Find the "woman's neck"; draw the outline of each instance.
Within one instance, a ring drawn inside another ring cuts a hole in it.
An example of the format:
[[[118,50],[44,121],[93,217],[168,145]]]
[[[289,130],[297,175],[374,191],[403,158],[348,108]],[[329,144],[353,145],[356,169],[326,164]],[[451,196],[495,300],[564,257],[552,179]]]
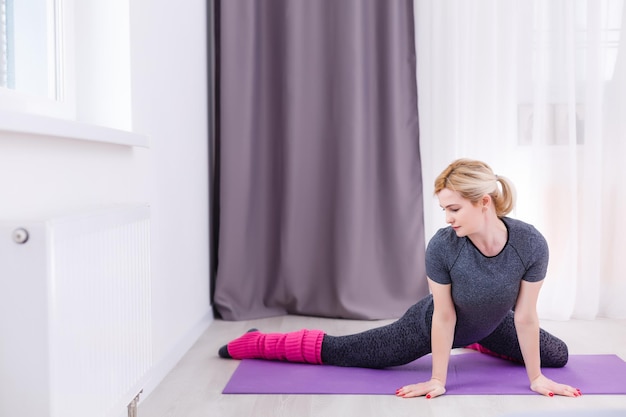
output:
[[[508,230],[503,220],[494,215],[495,216],[489,216],[485,224],[484,232],[477,233],[469,236],[468,237],[481,253],[486,256],[495,256],[501,252],[506,244],[508,239]]]

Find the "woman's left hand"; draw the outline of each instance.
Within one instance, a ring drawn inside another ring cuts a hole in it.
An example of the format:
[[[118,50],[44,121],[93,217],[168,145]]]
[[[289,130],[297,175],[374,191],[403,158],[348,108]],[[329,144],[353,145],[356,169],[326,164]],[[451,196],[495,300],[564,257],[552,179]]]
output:
[[[543,374],[533,380],[530,387],[533,391],[539,394],[551,397],[555,395],[558,395],[570,397],[577,397],[582,395],[579,389],[574,388],[568,385],[558,383],[546,377]]]

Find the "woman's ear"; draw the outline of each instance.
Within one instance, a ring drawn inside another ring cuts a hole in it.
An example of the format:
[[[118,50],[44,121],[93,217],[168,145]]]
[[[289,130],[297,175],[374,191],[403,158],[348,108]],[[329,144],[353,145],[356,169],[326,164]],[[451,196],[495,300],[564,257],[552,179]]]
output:
[[[486,194],[482,197],[481,201],[483,209],[484,210],[486,210],[489,206],[491,203],[491,196],[487,194]]]

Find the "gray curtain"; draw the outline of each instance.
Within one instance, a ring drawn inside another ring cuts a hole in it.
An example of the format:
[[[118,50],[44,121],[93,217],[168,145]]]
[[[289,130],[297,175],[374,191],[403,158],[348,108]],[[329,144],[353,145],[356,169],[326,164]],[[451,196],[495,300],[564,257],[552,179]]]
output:
[[[290,314],[360,319],[395,318],[427,293],[424,260],[423,198],[420,162],[412,0],[227,0],[214,2],[215,42],[215,117],[213,189],[213,301],[217,314],[228,321]]]

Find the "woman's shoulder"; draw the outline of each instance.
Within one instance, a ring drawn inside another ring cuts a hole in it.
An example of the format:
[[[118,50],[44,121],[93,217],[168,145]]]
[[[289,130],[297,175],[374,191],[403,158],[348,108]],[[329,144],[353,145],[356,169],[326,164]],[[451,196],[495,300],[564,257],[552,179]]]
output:
[[[509,230],[509,244],[515,251],[526,268],[526,272],[523,278],[526,281],[534,282],[539,281],[545,278],[547,270],[549,258],[549,250],[547,242],[543,235],[532,225],[519,220],[508,218],[502,218]]]
[[[425,261],[427,274],[429,278],[441,284],[449,284],[451,281],[450,274],[450,270],[454,262],[460,249],[460,244],[465,241],[465,238],[459,238],[451,227],[446,227],[438,230],[429,241],[426,250],[426,257]]]
[[[450,226],[439,229],[430,240],[427,247],[431,250],[437,250],[442,247],[449,249],[463,242],[465,238],[459,238]]]
[[[533,253],[541,252],[545,250],[547,251],[547,243],[545,238],[537,228],[531,224],[518,219],[507,217],[502,218],[509,232],[509,244],[524,252]]]
[[[520,236],[526,238],[534,236],[538,236],[543,237],[539,230],[535,226],[531,224],[518,219],[513,218],[509,217],[503,217],[502,219],[507,227],[508,230],[511,237],[515,237]]]
[[[448,226],[447,226],[437,230],[435,234],[433,236],[431,240],[437,241],[442,240],[447,241],[454,240],[454,238],[458,238],[452,227]]]

